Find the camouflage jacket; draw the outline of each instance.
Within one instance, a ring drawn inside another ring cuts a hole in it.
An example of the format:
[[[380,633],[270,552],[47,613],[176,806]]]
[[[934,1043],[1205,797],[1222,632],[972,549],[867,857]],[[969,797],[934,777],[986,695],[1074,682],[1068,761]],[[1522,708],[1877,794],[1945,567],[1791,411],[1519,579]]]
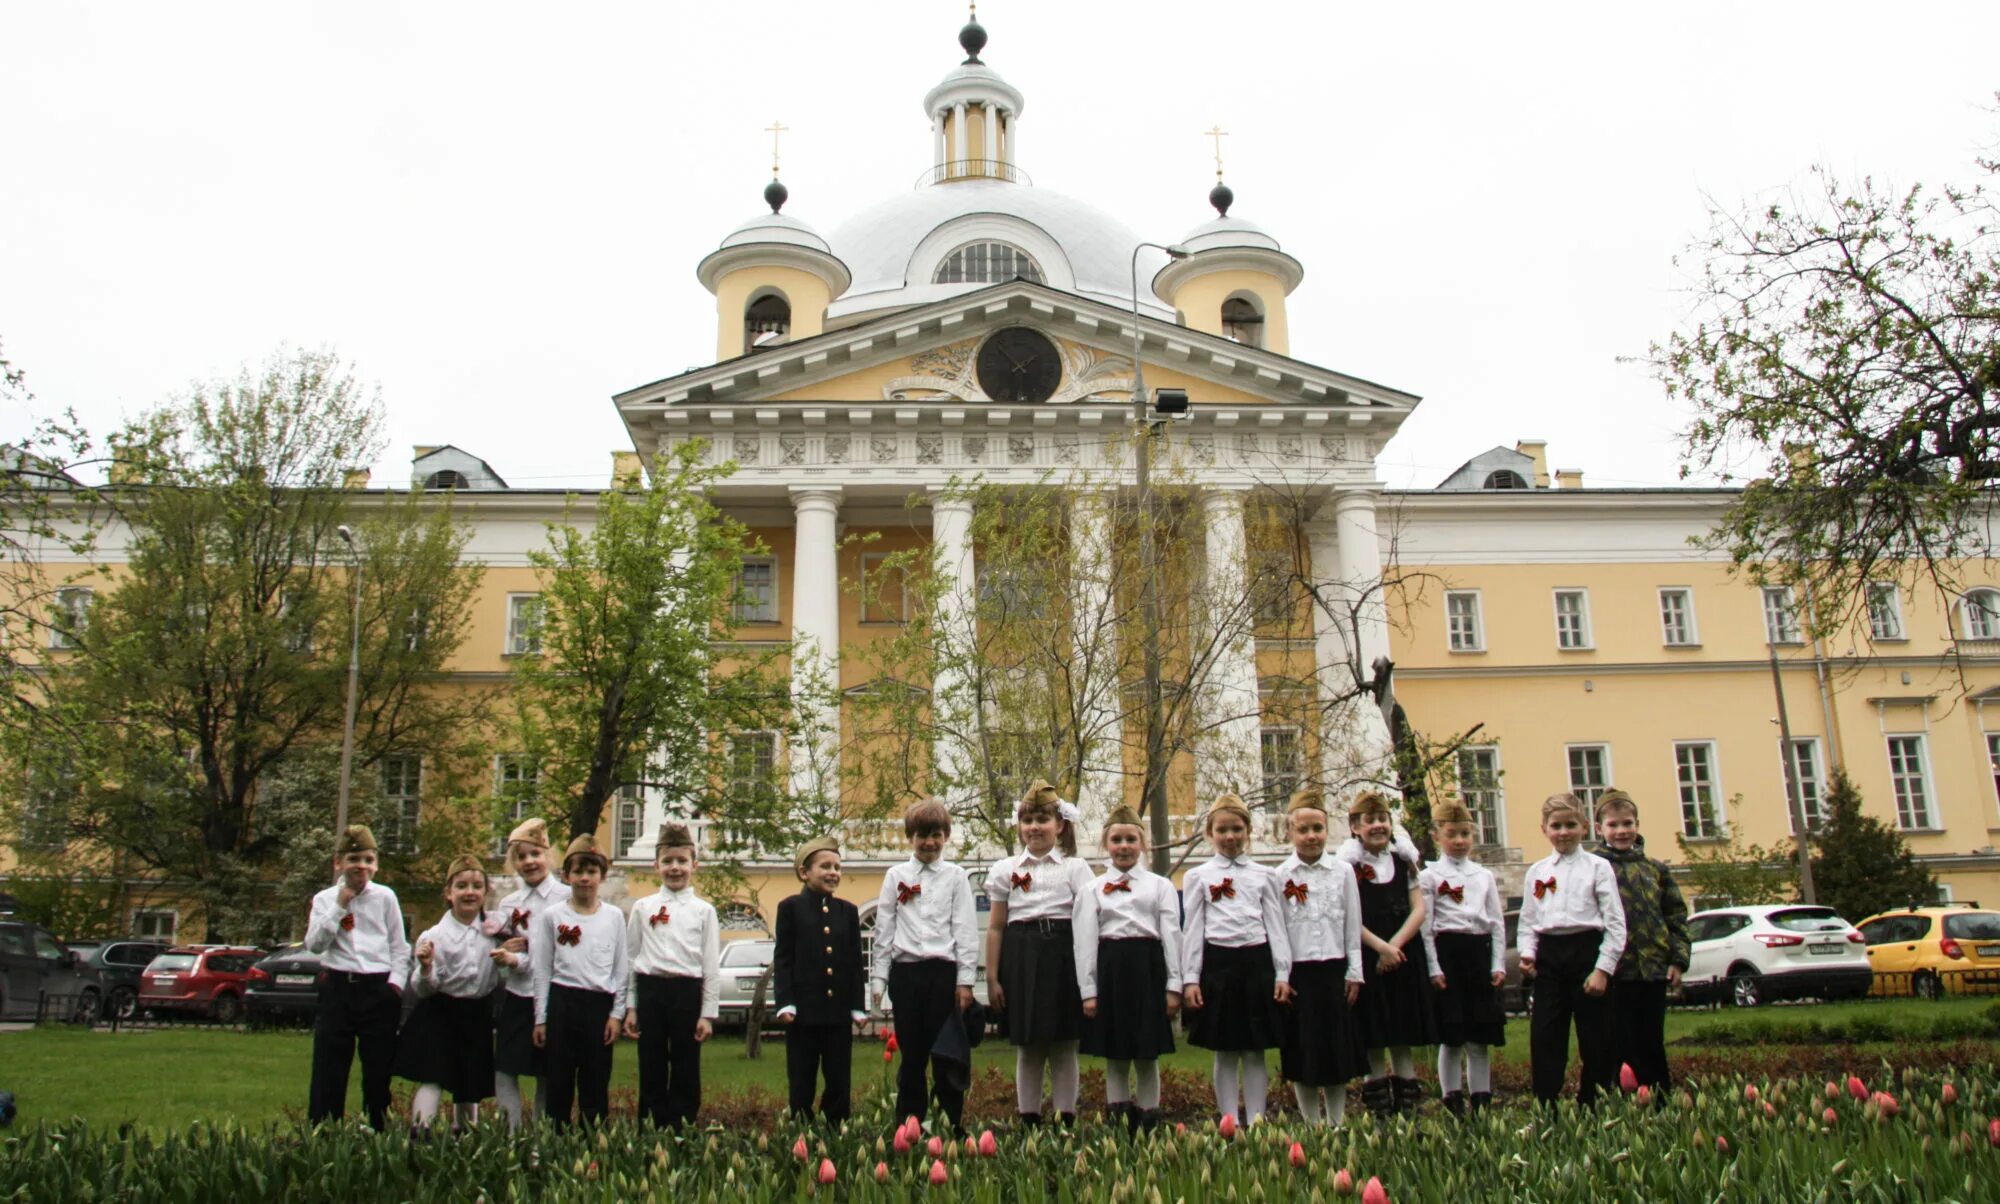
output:
[[[1594,850],[1611,863],[1618,883],[1628,929],[1627,944],[1615,977],[1622,980],[1665,981],[1672,966],[1687,970],[1690,954],[1687,904],[1667,864],[1646,857],[1642,836],[1630,850],[1619,851],[1603,845]]]

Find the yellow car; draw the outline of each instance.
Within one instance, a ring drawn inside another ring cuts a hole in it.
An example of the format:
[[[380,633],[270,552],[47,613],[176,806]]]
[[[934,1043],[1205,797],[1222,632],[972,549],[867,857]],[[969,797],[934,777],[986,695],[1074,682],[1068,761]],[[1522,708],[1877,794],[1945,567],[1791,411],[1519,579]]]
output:
[[[1931,1000],[1945,994],[1989,994],[2000,990],[2000,912],[1962,905],[1913,908],[1879,913],[1858,923],[1874,973],[1872,993],[1876,995],[1910,995]]]

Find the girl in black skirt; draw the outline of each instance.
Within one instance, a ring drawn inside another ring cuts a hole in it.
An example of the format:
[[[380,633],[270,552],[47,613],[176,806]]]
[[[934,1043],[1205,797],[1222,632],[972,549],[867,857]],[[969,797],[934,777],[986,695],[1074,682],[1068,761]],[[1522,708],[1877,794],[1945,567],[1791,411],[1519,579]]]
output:
[[[491,955],[500,929],[499,917],[484,912],[488,880],[477,857],[461,856],[449,865],[445,897],[451,910],[416,941],[414,987],[420,999],[401,1032],[396,1063],[396,1075],[419,1084],[412,1101],[412,1123],[416,1129],[427,1129],[438,1113],[444,1090],[452,1092],[454,1129],[474,1123],[479,1102],[494,1095],[493,992],[498,982],[498,967]]]
[[[1074,917],[1077,976],[1084,1018],[1081,1051],[1107,1059],[1105,1090],[1110,1117],[1136,1125],[1157,1125],[1160,1094],[1159,1055],[1173,1052],[1172,1018],[1180,1006],[1180,900],[1171,880],[1146,870],[1140,863],[1145,850],[1145,830],[1133,809],[1120,805],[1107,818],[1102,840],[1112,865],[1077,896]],[[1136,1068],[1136,1094],[1131,1082]]]
[[[1423,941],[1430,961],[1440,1035],[1439,1082],[1444,1107],[1457,1116],[1491,1103],[1490,1048],[1504,1043],[1505,1017],[1497,989],[1504,984],[1504,918],[1497,882],[1490,870],[1469,858],[1476,837],[1472,815],[1460,802],[1446,799],[1432,808],[1433,828],[1445,854],[1418,876],[1424,904]]]
[[[1058,796],[1053,786],[1038,778],[1016,809],[1017,828],[1025,851],[991,866],[986,885],[992,903],[988,943],[989,999],[995,1008],[1004,1009],[1006,1033],[1017,1049],[1017,1107],[1025,1124],[1041,1123],[1045,1064],[1049,1072],[1051,1108],[1065,1123],[1074,1119],[1078,1090],[1078,1046],[1082,1017],[1074,954],[1072,923],[1077,895],[1091,888],[1092,875],[1087,863],[1076,855],[1076,808]]]
[[[1425,915],[1414,861],[1391,848],[1394,832],[1389,800],[1379,792],[1365,790],[1349,806],[1349,825],[1354,839],[1342,852],[1353,860],[1361,903],[1364,982],[1356,1007],[1369,1061],[1369,1076],[1362,1089],[1363,1104],[1380,1113],[1411,1110],[1421,1098],[1421,1086],[1416,1078],[1411,1046],[1435,1044],[1438,1038],[1432,1007],[1428,964],[1418,935]]]
[[[1329,818],[1319,791],[1305,789],[1292,796],[1287,825],[1295,853],[1276,870],[1293,958],[1290,980],[1295,995],[1284,1015],[1283,1074],[1292,1085],[1303,1121],[1339,1126],[1344,1120],[1348,1083],[1366,1072],[1366,1051],[1351,1012],[1363,982],[1360,896],[1352,865],[1326,852]]]
[[[1213,1077],[1220,1114],[1237,1115],[1240,1095],[1243,1123],[1259,1120],[1266,1110],[1269,1088],[1265,1051],[1282,1043],[1281,1005],[1291,1000],[1291,951],[1274,873],[1245,856],[1251,816],[1240,797],[1225,792],[1209,809],[1204,829],[1217,855],[1184,875],[1184,981],[1187,1032],[1191,1043],[1215,1051]]]

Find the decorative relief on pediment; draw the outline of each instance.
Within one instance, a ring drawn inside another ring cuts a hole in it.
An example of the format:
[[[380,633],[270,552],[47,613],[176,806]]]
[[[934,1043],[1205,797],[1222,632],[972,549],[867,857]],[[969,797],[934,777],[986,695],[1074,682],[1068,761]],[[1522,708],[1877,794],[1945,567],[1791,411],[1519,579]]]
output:
[[[974,371],[975,353],[979,340],[974,338],[918,353],[910,359],[911,374],[893,378],[883,385],[884,400],[897,401],[949,400],[982,401],[989,400],[978,385]]]
[[[731,456],[738,464],[747,466],[759,463],[761,448],[761,441],[756,435],[739,435],[732,438]]]
[[[825,459],[828,464],[843,465],[850,462],[851,446],[851,436],[844,434],[830,434],[825,437],[823,446]]]
[[[961,448],[963,457],[968,464],[980,465],[985,463],[989,439],[984,435],[965,435],[962,440]]]
[[[872,461],[877,464],[894,464],[898,458],[898,439],[892,435],[871,435],[869,439]]]
[[[916,437],[916,460],[919,465],[937,465],[943,462],[943,436],[939,434],[921,434]]]
[[[806,462],[807,444],[806,437],[802,435],[781,435],[780,440],[780,462],[785,465],[802,465]]]

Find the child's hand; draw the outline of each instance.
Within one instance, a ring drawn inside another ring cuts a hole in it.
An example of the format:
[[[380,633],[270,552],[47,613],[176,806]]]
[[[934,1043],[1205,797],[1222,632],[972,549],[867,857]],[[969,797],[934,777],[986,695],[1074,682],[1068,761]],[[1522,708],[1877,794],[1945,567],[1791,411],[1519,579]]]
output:
[[[1447,989],[1447,979],[1445,975],[1441,974],[1433,974],[1431,978],[1432,985],[1437,989],[1441,991]]]
[[[638,1040],[641,1035],[635,1011],[628,1011],[624,1019],[623,1028],[624,1034],[628,1039]]]
[[[343,909],[347,909],[359,892],[357,888],[344,877],[337,895],[337,903]]]
[[[1006,1005],[1004,990],[997,980],[989,980],[989,998],[991,1002],[991,1007],[995,1009],[1004,1009]]]
[[[1528,958],[1522,958],[1519,963],[1520,970],[1524,978],[1532,978],[1536,976],[1536,968],[1534,959]]]
[[[1609,985],[1609,977],[1603,970],[1596,970],[1587,978],[1584,988],[1586,994],[1595,997],[1601,997],[1607,993]]]
[[[1288,1004],[1292,1001],[1294,994],[1291,984],[1287,981],[1281,981],[1274,984],[1274,1000],[1280,1004]]]
[[[1506,974],[1504,970],[1499,970],[1492,973],[1491,978],[1491,982],[1494,987],[1504,987],[1506,979]]]
[[[956,1000],[959,1011],[963,1011],[971,1007],[976,1001],[975,995],[971,986],[958,986],[956,990]]]
[[[1378,955],[1377,969],[1382,972],[1391,972],[1401,967],[1407,959],[1402,949],[1390,943]]]
[[[543,1024],[536,1024],[532,1032],[532,1044],[539,1048],[544,1047],[546,1043],[547,1026]]]
[[[608,1046],[614,1045],[619,1038],[623,1020],[607,1018],[604,1030],[603,1043]]]
[[[424,967],[427,972],[430,968],[435,954],[434,941],[424,940],[417,943],[415,950],[415,957]]]
[[[1680,967],[1674,966],[1669,969],[1668,977],[1669,991],[1677,994],[1682,983],[1683,972]]]
[[[527,948],[527,938],[519,936],[515,936],[503,942],[500,948],[509,954],[519,954],[525,952]]]
[[[1204,1006],[1202,991],[1199,985],[1191,984],[1184,987],[1183,998],[1185,1007],[1192,1010],[1198,1010]]]
[[[518,959],[501,947],[492,951],[490,957],[496,964],[502,967],[512,968],[519,964]]]
[[[694,1030],[694,1039],[698,1042],[704,1042],[712,1035],[713,1027],[711,1021],[706,1018],[699,1018]]]
[[[1346,984],[1346,999],[1349,1007],[1356,1006],[1362,985],[1351,981]]]
[[[879,991],[875,993],[872,1006],[874,1011],[879,1013],[884,1010],[884,1001],[886,992]]]
[[[1166,995],[1166,1015],[1171,1019],[1178,1015],[1182,1001],[1181,993],[1170,991]]]
[[[1082,1000],[1082,1014],[1087,1018],[1096,1018],[1098,1010],[1096,996]]]

